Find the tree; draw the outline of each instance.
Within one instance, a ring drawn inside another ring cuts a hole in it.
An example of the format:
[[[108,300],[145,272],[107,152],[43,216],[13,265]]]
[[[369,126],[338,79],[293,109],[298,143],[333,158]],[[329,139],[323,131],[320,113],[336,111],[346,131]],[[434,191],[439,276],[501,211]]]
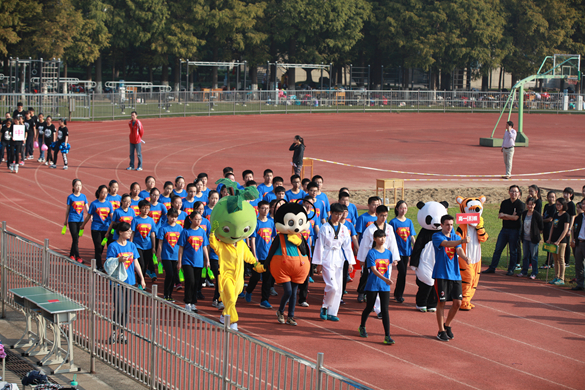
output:
[[[18,43],[17,42],[21,39],[18,35],[16,26],[18,22],[15,18],[15,11],[20,4],[20,2],[16,0],[3,0],[0,4],[0,52],[4,55],[8,55],[7,45]]]

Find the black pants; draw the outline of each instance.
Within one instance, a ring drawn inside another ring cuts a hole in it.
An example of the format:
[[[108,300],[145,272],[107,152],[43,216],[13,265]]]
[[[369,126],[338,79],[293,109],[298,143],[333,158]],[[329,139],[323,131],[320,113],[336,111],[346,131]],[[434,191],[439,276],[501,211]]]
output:
[[[131,303],[132,302],[131,291],[122,285],[118,284],[112,284],[113,292],[114,308],[113,325],[114,331],[118,327],[124,328],[128,322]]]
[[[432,308],[437,308],[437,295],[434,286],[429,286],[425,283],[416,278],[416,283],[418,287],[418,291],[416,295],[416,306],[421,307],[426,307],[427,309]]]
[[[79,237],[79,231],[81,227],[82,223],[83,222],[69,222],[68,224],[70,232],[72,238],[72,242],[69,257],[74,256],[76,259],[81,257],[80,256],[78,247]]]
[[[565,250],[565,255],[564,260],[566,265],[569,265],[570,263],[571,250],[571,246],[568,244],[567,243]],[[574,254],[574,250],[573,248],[573,252]]]
[[[372,311],[376,300],[376,296],[380,296],[380,302],[382,318],[383,325],[385,333],[385,336],[390,336],[390,330],[389,315],[388,311],[390,292],[388,291],[383,291],[379,292],[375,291],[367,291],[365,292],[367,300],[366,307],[362,313],[361,320],[361,326],[365,327],[368,317]]]
[[[50,163],[49,164],[53,163],[56,164],[57,152],[57,150],[55,150],[49,145],[47,145],[48,148],[47,153],[47,157],[46,161]]]
[[[102,261],[102,255],[104,247],[101,243],[105,237],[107,231],[102,231],[92,230],[91,233],[94,246],[94,256],[96,260],[96,266],[98,270],[103,268]]]
[[[210,268],[213,273],[215,277],[214,284],[215,285],[214,290],[213,300],[218,300],[220,296],[219,293],[219,285],[217,281],[217,276],[218,278],[219,272],[218,259],[210,259]]]
[[[153,249],[143,249],[137,248],[138,251],[140,256],[139,261],[140,266],[143,274],[146,274],[146,270],[153,272],[154,272],[155,268],[154,269],[153,254]]]
[[[15,164],[19,164],[20,160],[19,159],[21,152],[23,142],[21,141],[12,141],[9,146],[8,153],[7,165],[8,167],[14,162]]]
[[[174,260],[162,260],[163,266],[165,272],[164,291],[164,297],[172,297],[173,287],[175,283],[175,278],[178,282],[178,261]]]
[[[26,156],[32,156],[33,154],[34,134],[30,134],[30,132],[27,136],[25,147],[25,152]]]
[[[3,139],[2,142],[0,144],[0,160],[4,158],[5,154],[5,150],[6,150],[6,154],[7,156],[9,152],[8,147],[9,149],[9,143],[6,143]]]
[[[396,282],[394,290],[394,298],[402,298],[404,291],[406,283],[406,278],[409,260],[411,258],[408,256],[400,256],[401,260],[396,265],[398,273]]]
[[[301,304],[307,301],[309,290],[309,277],[313,277],[313,272],[312,255],[310,259],[311,262],[308,276],[302,284],[298,285],[298,298],[299,296],[298,303]],[[272,278],[271,288],[273,285],[274,287],[274,278]],[[311,251],[311,254],[315,253],[314,252],[314,246]]]
[[[279,311],[284,314],[284,309],[288,301],[288,317],[294,317],[295,310],[296,304],[296,300],[297,290],[299,285],[295,283],[291,282],[286,282],[282,284],[284,292],[280,302]]]
[[[343,283],[342,298],[346,291],[347,281],[347,280],[349,276],[349,263],[347,260],[344,262],[343,271]]]
[[[363,263],[362,264],[362,270],[359,282],[358,289],[357,288],[358,293],[365,293],[364,289],[366,285],[370,270],[367,267],[365,262]]]
[[[252,274],[248,282],[248,285],[246,289],[246,293],[252,293],[261,277],[262,276],[261,301],[268,301],[270,294],[270,289],[272,285],[273,278],[269,270],[261,274],[252,269]],[[264,260],[258,260],[264,266]]]
[[[185,304],[197,304],[197,294],[200,290],[201,286],[201,279],[202,267],[195,267],[188,265],[183,264],[182,268],[185,281],[184,286],[184,300]]]

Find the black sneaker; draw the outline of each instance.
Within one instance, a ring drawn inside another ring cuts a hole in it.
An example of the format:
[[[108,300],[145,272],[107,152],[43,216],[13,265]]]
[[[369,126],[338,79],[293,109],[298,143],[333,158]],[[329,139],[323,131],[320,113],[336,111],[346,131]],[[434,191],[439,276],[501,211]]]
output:
[[[358,331],[359,329],[359,336],[365,338],[369,337],[368,336],[367,332],[366,331],[365,327],[359,326]]]
[[[487,267],[489,268],[485,269],[487,270],[481,271],[481,274],[493,274],[495,273],[495,269]]]
[[[358,303],[363,303],[364,301],[364,294],[362,293],[358,293],[358,295],[357,299]]]
[[[451,327],[444,325],[445,331],[449,339],[454,339],[454,336],[452,332]]]
[[[205,298],[204,295],[200,292],[198,292],[197,295],[197,299],[202,300],[206,299]]]
[[[395,297],[396,302],[398,303],[402,303],[404,302],[404,298],[402,297]]]
[[[439,331],[437,337],[438,340],[447,342],[449,341],[449,337],[447,335],[445,331]]]

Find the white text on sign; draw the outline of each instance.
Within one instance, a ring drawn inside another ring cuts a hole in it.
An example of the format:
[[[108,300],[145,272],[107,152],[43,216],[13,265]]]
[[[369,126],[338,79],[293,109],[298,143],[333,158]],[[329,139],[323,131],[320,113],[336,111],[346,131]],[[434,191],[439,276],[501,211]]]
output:
[[[479,223],[480,221],[480,214],[478,213],[457,213],[456,216],[456,223],[461,225],[462,224],[472,224]]]

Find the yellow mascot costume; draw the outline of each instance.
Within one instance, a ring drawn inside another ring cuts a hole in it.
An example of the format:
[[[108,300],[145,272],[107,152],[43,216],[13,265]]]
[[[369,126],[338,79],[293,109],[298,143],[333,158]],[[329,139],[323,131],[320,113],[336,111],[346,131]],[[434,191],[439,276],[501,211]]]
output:
[[[457,228],[457,232],[462,238],[469,237],[470,242],[466,244],[462,244],[462,248],[469,260],[469,264],[461,259],[459,259],[460,268],[462,283],[462,304],[459,310],[470,311],[474,306],[471,302],[476,290],[479,280],[481,269],[481,243],[487,241],[488,235],[484,228],[484,221],[481,215],[483,211],[483,205],[487,199],[483,195],[478,198],[464,198],[459,196],[455,199],[460,206],[461,213],[480,213],[480,222],[476,224],[461,225]]]

